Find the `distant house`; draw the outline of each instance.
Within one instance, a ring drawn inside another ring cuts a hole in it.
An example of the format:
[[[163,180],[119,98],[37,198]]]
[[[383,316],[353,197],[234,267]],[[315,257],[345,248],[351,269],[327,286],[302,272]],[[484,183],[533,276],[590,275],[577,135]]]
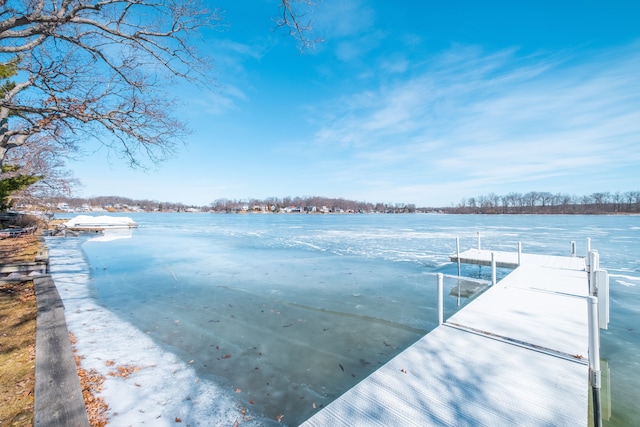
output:
[[[283,212],[286,213],[299,213],[303,211],[303,209],[299,207],[295,206],[290,206],[282,209]]]

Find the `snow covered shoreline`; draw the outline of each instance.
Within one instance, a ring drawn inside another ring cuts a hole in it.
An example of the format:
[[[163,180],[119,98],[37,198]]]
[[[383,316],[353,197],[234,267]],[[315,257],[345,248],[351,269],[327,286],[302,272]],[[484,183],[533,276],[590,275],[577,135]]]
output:
[[[173,354],[162,349],[147,335],[99,305],[90,295],[90,267],[86,262],[80,246],[83,239],[51,238],[46,240],[50,253],[51,273],[65,307],[65,315],[68,329],[75,336],[77,353],[82,357],[81,365],[86,370],[94,369],[106,378],[100,395],[108,406],[109,426],[147,425],[160,426],[174,426],[178,421],[187,426],[205,425],[228,426],[238,425],[249,426],[266,425],[270,420],[256,418],[233,397],[233,391],[224,389],[211,381],[199,379],[193,368]],[[127,367],[131,374],[126,376],[118,375],[117,367]]]

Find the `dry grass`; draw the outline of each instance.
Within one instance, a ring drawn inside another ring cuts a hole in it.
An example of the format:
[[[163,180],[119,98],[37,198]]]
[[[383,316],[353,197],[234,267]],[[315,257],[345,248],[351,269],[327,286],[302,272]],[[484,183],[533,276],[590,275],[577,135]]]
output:
[[[34,417],[35,357],[35,344],[37,307],[33,280],[19,284],[0,285],[0,379],[0,426],[22,426],[33,425]],[[102,399],[95,396],[101,387],[103,379],[96,372],[83,370],[80,365],[80,357],[76,356],[76,362],[90,425],[96,427],[101,427],[107,424],[106,412],[108,408]],[[37,236],[28,235],[0,240],[0,264],[35,261],[35,257],[43,245]]]
[[[29,281],[21,284],[0,285],[0,379],[0,426],[20,426],[33,424],[33,413],[35,374],[35,354],[36,300],[33,282]],[[2,263],[33,261],[40,245],[39,240],[33,236],[25,236],[17,238],[0,240],[0,259]]]
[[[35,261],[35,257],[41,247],[41,243],[38,237],[34,235],[27,235],[19,237],[13,238],[8,238],[0,240],[0,264],[8,264],[18,262],[31,262]]]
[[[14,426],[33,425],[34,386],[35,382],[35,340],[36,318],[36,303],[33,282],[20,285],[0,285],[0,376],[2,380],[0,384],[0,425]]]

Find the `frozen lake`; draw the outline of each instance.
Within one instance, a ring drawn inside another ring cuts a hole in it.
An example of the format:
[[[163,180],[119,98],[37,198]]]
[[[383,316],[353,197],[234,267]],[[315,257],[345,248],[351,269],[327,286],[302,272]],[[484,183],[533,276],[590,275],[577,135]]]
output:
[[[297,425],[436,326],[435,273],[446,273],[446,293],[458,284],[456,265],[449,262],[448,254],[455,252],[455,237],[460,237],[463,250],[476,245],[479,230],[484,248],[515,251],[520,240],[524,252],[570,255],[570,241],[577,241],[579,256],[584,254],[586,238],[590,238],[611,278],[611,321],[609,330],[602,333],[602,357],[611,371],[611,418],[604,423],[609,426],[638,425],[640,421],[636,400],[640,371],[636,355],[640,352],[640,335],[637,324],[640,307],[640,216],[479,216],[419,215],[286,215],[138,214],[130,215],[141,227],[119,235],[48,239],[54,278],[64,301],[70,331],[76,335],[78,352],[84,356],[83,365],[108,375],[103,393],[110,407],[110,425],[175,425],[176,417],[185,425]],[[490,269],[464,265],[462,275],[490,280]],[[110,376],[116,366],[136,366],[138,370],[128,378]],[[445,318],[458,310],[456,294],[445,300]]]

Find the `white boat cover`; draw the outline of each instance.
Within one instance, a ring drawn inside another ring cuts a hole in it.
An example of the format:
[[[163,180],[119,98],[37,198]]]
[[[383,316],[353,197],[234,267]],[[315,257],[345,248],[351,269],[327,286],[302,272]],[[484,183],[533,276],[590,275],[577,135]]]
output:
[[[78,215],[64,224],[67,228],[90,228],[94,227],[115,228],[130,228],[137,227],[137,225],[130,217],[119,217],[103,215],[103,216]]]

